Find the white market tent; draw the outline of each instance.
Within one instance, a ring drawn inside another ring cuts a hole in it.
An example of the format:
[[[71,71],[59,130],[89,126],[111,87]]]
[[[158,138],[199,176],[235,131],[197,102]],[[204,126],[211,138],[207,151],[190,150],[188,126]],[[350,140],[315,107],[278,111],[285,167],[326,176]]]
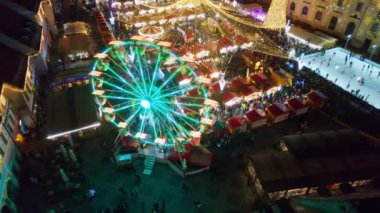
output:
[[[289,29],[288,35],[291,37],[307,45],[312,48],[316,49],[320,49],[331,48],[335,46],[337,41],[337,39],[321,32],[319,31],[310,32],[301,28],[293,26]]]

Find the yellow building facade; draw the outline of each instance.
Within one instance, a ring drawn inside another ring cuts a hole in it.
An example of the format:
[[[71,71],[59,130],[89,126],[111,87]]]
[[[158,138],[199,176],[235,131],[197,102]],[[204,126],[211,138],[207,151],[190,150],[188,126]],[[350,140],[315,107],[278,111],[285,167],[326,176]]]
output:
[[[379,30],[380,18],[380,0],[298,0],[288,0],[287,16],[292,20],[293,23],[301,22],[309,26],[314,30],[320,30],[343,40],[347,42],[348,41],[350,45],[356,48],[361,48],[367,50],[368,53],[377,52],[380,46],[380,34]]]

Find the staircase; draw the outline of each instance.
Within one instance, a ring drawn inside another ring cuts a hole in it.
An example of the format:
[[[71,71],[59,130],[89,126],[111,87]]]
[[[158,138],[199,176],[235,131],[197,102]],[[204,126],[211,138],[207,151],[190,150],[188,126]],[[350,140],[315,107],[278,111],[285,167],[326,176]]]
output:
[[[150,175],[152,172],[153,166],[154,168],[155,161],[155,157],[150,155],[147,155],[145,159],[144,164],[145,168],[144,169],[143,174],[148,175]]]

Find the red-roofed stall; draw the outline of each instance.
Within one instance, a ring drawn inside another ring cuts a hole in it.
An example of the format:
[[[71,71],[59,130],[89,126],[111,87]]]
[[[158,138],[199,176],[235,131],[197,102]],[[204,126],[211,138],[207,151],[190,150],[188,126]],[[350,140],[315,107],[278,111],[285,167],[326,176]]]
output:
[[[246,80],[242,79],[244,78],[239,77],[234,79],[230,82],[231,89],[235,91],[236,92],[238,92],[240,88],[246,86],[247,84]]]
[[[217,45],[218,52],[221,54],[225,54],[229,52],[231,47],[233,47],[234,46],[230,40],[224,37],[223,37],[219,39]]]
[[[256,73],[254,74],[249,76],[250,81],[256,84],[260,84],[261,83],[268,80],[268,79],[264,74],[260,73]]]
[[[227,121],[227,126],[231,133],[232,134],[244,132],[247,130],[247,122],[243,119],[245,118],[237,117],[233,117]]]
[[[252,47],[253,43],[248,41],[249,40],[245,37],[241,35],[238,35],[234,37],[234,40],[235,44],[243,49],[248,49],[246,48]]]
[[[308,106],[304,103],[303,99],[299,98],[292,98],[288,100],[287,99],[286,104],[287,108],[292,112],[292,114],[297,116],[300,115],[307,113],[308,109]]]
[[[222,100],[224,105],[227,106],[232,106],[240,103],[241,99],[236,93],[232,92],[225,92],[223,95]]]
[[[288,110],[285,106],[284,104],[276,103],[274,104],[272,104],[266,108],[266,112],[270,123],[277,123],[288,119],[289,115],[289,111]]]
[[[254,109],[252,110],[246,114],[246,119],[251,129],[257,128],[263,126],[267,124],[267,117],[264,111],[259,109]]]
[[[263,93],[256,88],[257,87],[251,86],[242,86],[239,91],[241,95],[245,101],[250,101],[259,98],[262,94]]]
[[[310,92],[306,95],[306,103],[310,108],[315,109],[319,109],[323,107],[325,103],[328,99],[324,94],[316,90],[314,90]]]
[[[200,59],[208,56],[210,52],[211,51],[206,50],[203,45],[199,44],[195,44],[194,46],[193,44],[193,53],[196,57],[196,58]]]

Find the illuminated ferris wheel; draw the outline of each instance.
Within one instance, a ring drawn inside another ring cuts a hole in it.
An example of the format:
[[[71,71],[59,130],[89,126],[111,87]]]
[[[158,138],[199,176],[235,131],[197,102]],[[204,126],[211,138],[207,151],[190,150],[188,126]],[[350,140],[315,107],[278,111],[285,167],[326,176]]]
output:
[[[177,146],[188,143],[195,137],[199,136],[205,129],[207,124],[203,121],[209,119],[209,108],[207,104],[207,92],[202,82],[191,67],[180,58],[170,51],[155,44],[136,41],[126,41],[124,42],[113,42],[110,47],[101,54],[97,54],[93,69],[90,73],[93,92],[101,114],[103,118],[122,130],[123,134],[130,136],[142,143],[157,144],[168,146]]]

